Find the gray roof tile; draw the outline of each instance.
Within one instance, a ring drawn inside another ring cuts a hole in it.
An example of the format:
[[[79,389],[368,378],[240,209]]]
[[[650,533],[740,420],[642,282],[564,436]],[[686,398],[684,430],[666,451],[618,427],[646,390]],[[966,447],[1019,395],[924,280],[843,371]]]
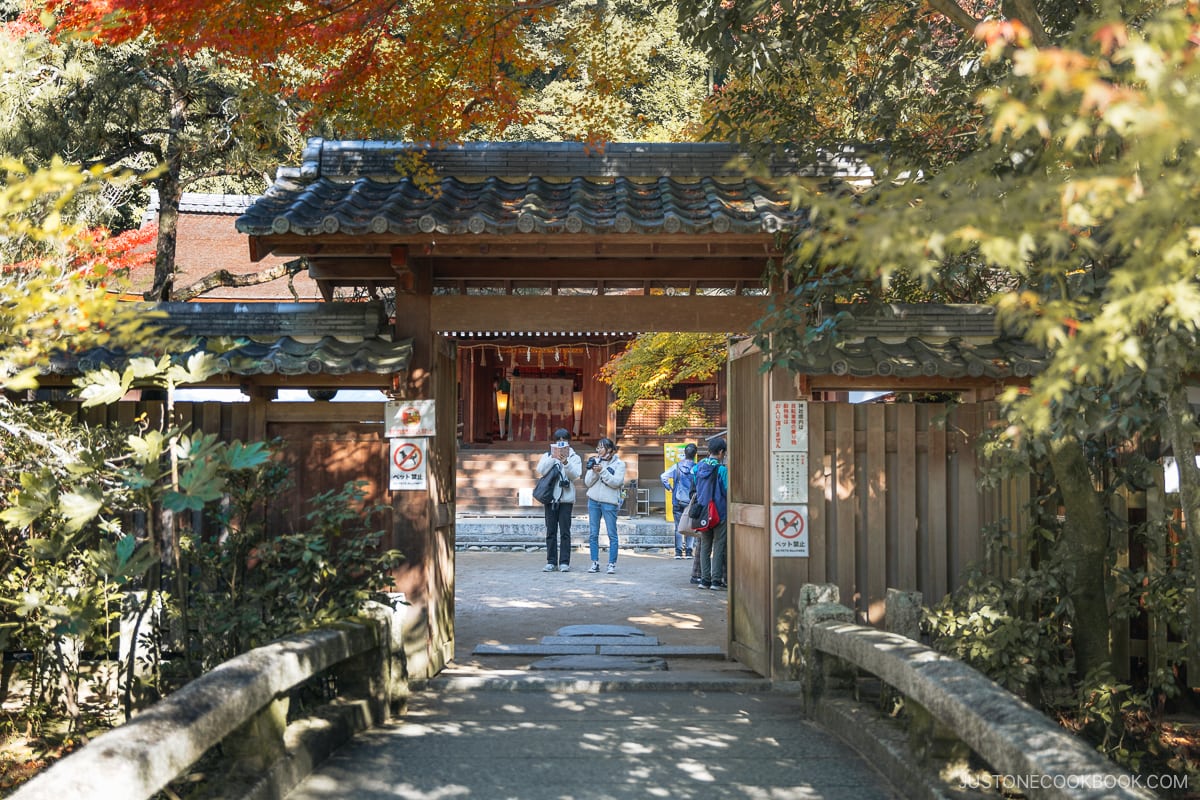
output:
[[[194,339],[196,345],[179,356],[182,360],[209,347],[210,338],[224,375],[342,375],[360,373],[390,374],[407,369],[412,350],[410,340],[392,341],[382,307],[376,303],[168,303],[147,305],[148,316],[153,311],[154,324],[181,337]],[[105,365],[120,369],[135,353],[109,348],[95,348],[81,354],[59,354],[49,366],[49,373],[67,375]]]
[[[821,309],[821,318],[841,316],[834,330],[827,329],[810,346],[800,370],[804,374],[858,377],[891,376],[899,378],[1026,378],[1039,371],[1047,360],[1045,353],[1016,336],[998,329],[994,308],[982,305],[895,304],[882,306],[850,305],[826,306]]]
[[[408,178],[387,182],[365,177],[350,181],[321,178],[304,187],[277,185],[236,221],[239,231],[250,235],[339,233],[357,235],[388,233],[396,235],[430,234],[457,235],[479,234],[508,235],[559,233],[763,233],[801,224],[805,214],[790,211],[785,193],[754,180],[723,180],[708,178],[687,182],[666,178],[650,185],[621,178],[601,181],[578,177],[565,184],[536,177],[518,181],[497,178],[468,182],[453,177],[443,178],[435,192],[424,192]]]
[[[805,213],[791,211],[789,195],[772,183],[747,177],[729,164],[739,162],[739,152],[726,144],[609,144],[602,153],[575,143],[473,143],[437,148],[390,142],[331,142],[312,140],[300,169],[281,169],[272,187],[236,221],[238,230],[249,235],[338,233],[354,235],[375,234],[509,235],[562,233],[768,233],[805,224]],[[423,153],[436,177],[432,183],[401,173],[397,158],[413,152]],[[781,157],[776,164],[776,173],[802,173],[807,170]],[[842,168],[831,163],[808,170],[815,175],[834,174]]]

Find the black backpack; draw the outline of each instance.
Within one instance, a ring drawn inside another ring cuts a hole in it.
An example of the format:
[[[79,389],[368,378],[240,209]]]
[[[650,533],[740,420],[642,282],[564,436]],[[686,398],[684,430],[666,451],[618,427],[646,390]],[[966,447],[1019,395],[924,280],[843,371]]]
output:
[[[555,463],[537,482],[533,491],[533,498],[544,505],[554,505],[558,503],[558,499],[561,495],[556,492],[561,479],[561,466]]]

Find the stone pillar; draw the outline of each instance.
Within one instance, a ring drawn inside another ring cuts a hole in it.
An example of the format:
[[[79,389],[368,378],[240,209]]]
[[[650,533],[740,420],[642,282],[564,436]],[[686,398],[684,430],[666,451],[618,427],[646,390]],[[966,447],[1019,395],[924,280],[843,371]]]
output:
[[[916,641],[920,641],[920,625],[923,612],[923,595],[919,592],[912,592],[889,588],[886,595],[885,606],[885,628],[888,632],[897,634]]]
[[[264,707],[226,737],[222,745],[232,762],[227,779],[240,780],[263,773],[284,756],[286,751],[284,739],[290,702],[287,696],[276,699]]]
[[[406,650],[406,634],[413,626],[410,619],[412,607],[407,604],[403,593],[387,593],[388,603],[369,601],[365,603],[362,612],[363,616],[376,620],[381,627],[384,640],[382,647],[384,656],[382,682],[382,690],[391,715],[401,716],[406,712],[407,702],[410,695],[408,664],[408,654]]]
[[[912,592],[889,588],[886,595],[884,624],[887,632],[896,634],[915,641],[920,642],[920,626],[923,613],[923,595],[919,592]],[[900,705],[902,695],[885,682],[882,686],[880,699],[881,707],[889,714]]]
[[[836,584],[806,584],[801,587],[798,602],[798,634],[803,688],[806,710],[811,714],[824,691],[853,679],[854,670],[847,670],[840,660],[822,653],[813,646],[812,631],[817,624],[830,621],[854,624],[854,611],[839,603],[840,594]]]
[[[965,769],[971,752],[970,747],[960,739],[953,730],[936,719],[926,708],[910,698],[904,698],[904,709],[908,719],[908,743],[910,750],[920,762],[927,763],[931,761],[949,764],[957,768]]]

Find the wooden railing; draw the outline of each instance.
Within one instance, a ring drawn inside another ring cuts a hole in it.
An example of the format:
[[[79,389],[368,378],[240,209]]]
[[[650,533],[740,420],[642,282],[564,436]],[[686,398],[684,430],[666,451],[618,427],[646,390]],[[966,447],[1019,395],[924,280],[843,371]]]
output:
[[[192,681],[121,726],[103,734],[32,779],[11,796],[11,800],[148,800],[195,764],[219,743],[228,761],[209,771],[227,781],[231,778],[257,786],[256,796],[282,797],[336,745],[356,731],[380,723],[408,693],[403,664],[403,622],[399,611],[380,604],[371,604],[363,621],[294,635],[237,656]],[[316,725],[311,716],[288,725],[289,693],[327,671],[336,677],[339,714],[328,714]]]

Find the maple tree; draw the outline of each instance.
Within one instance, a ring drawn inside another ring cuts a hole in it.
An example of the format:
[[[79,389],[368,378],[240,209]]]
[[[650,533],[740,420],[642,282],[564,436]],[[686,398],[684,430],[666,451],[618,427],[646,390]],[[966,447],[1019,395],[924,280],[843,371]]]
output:
[[[971,285],[974,301],[996,303],[1006,323],[1051,355],[1049,368],[1034,378],[1027,394],[1005,397],[1012,425],[999,443],[1037,469],[1048,463],[1063,520],[1051,520],[1054,562],[1063,579],[1062,600],[1072,610],[1071,641],[1078,681],[1110,664],[1109,631],[1114,566],[1105,474],[1123,463],[1116,456],[1159,438],[1190,455],[1196,420],[1184,397],[1197,337],[1196,233],[1190,223],[1196,183],[1195,126],[1197,6],[1182,1],[1091,5],[1064,0],[1016,2],[932,2],[900,12],[887,3],[801,2],[772,6],[685,0],[680,17],[732,77],[713,118],[714,130],[734,132],[748,141],[807,141],[821,147],[855,140],[875,171],[876,183],[860,193],[796,186],[796,195],[811,211],[812,227],[801,233],[778,277],[796,287],[763,322],[761,341],[779,366],[799,364],[806,358],[808,309],[829,300],[887,301],[898,282],[936,299]],[[1182,496],[1194,552],[1200,552],[1200,477],[1187,457],[1180,459]],[[1152,468],[1143,466],[1124,479],[1141,486]],[[1186,597],[1197,598],[1200,576],[1193,568]],[[1195,606],[1182,625],[1200,622]]]
[[[689,141],[699,126],[702,104],[709,93],[706,56],[682,41],[675,26],[673,9],[660,7],[652,0],[611,0],[599,6],[589,0],[563,0],[553,18],[527,28],[522,35],[527,53],[538,66],[522,80],[526,90],[521,100],[520,117],[497,136],[509,140]]]
[[[82,196],[99,191],[115,177],[98,168],[86,172],[57,161],[47,169],[34,171],[17,161],[0,159],[0,387],[15,391],[34,387],[38,370],[55,351],[102,345],[113,339],[131,340],[138,324],[132,313],[120,308],[111,289],[118,290],[128,271],[153,254],[141,249],[149,235],[143,231],[110,236],[106,230],[89,229],[72,219],[72,206]]]
[[[613,387],[615,397],[613,408],[631,408],[638,400],[667,400],[674,385],[691,381],[705,381],[717,375],[726,362],[728,335],[721,333],[671,333],[656,332],[639,334],[627,348],[602,366],[599,377]],[[699,424],[707,424],[698,394],[689,394],[682,405],[664,423],[661,433],[670,433]]]
[[[1094,12],[1090,4],[1071,0],[931,0],[903,5],[885,0],[797,0],[785,3],[726,3],[715,0],[681,0],[673,5],[686,40],[707,52],[720,86],[709,120],[710,135],[738,140],[750,149],[785,142],[794,147],[835,150],[851,144],[882,160],[901,159],[920,169],[950,163],[975,149],[982,119],[975,95],[1007,74],[1003,65],[981,59],[973,34],[977,25],[992,18],[1021,23],[1036,43],[1045,44],[1071,32],[1080,18]]]
[[[360,135],[401,134],[414,138],[459,140],[478,127],[498,131],[514,119],[523,89],[521,78],[535,67],[519,38],[525,26],[545,19],[558,3],[551,0],[505,3],[479,2],[404,4],[381,0],[334,4],[319,0],[171,0],[148,4],[139,0],[54,0],[46,5],[62,30],[82,31],[112,45],[151,35],[165,51],[189,57],[207,50],[215,52],[274,91],[299,98],[309,105],[301,122],[306,128],[316,121],[349,130],[350,126]]]
[[[101,45],[93,38],[58,31],[54,37],[44,24],[49,20],[26,11],[14,15],[11,2],[0,0],[0,20],[0,59],[6,68],[0,86],[0,110],[7,123],[0,127],[0,150],[33,165],[68,159],[88,167],[105,165],[135,172],[140,178],[89,196],[87,212],[94,223],[119,230],[137,225],[146,202],[146,186],[157,191],[159,211],[154,280],[147,297],[162,300],[177,299],[174,290],[174,259],[179,200],[185,190],[256,192],[282,158],[301,147],[293,109],[257,88],[246,74],[225,67],[210,52],[184,58],[163,51],[149,36],[120,45]]]
[[[221,2],[186,0],[154,4],[103,0],[64,0],[28,7],[5,27],[10,37],[23,43],[40,42],[42,63],[30,64],[12,97],[19,138],[0,134],[0,149],[28,148],[45,158],[44,147],[62,141],[101,162],[162,167],[152,180],[158,193],[160,222],[154,283],[146,296],[152,299],[183,299],[229,276],[215,275],[180,291],[173,286],[178,200],[185,189],[199,185],[257,194],[273,166],[297,159],[302,131],[333,138],[382,138],[442,141],[502,137],[510,126],[532,136],[535,121],[555,117],[551,138],[571,137],[595,142],[635,129],[626,122],[652,104],[651,119],[686,123],[670,81],[664,81],[664,51],[677,64],[684,63],[664,40],[663,14],[651,15],[636,1],[610,15],[605,3],[591,8],[575,2],[572,23],[556,28],[549,24],[561,2],[424,4],[415,6],[375,0],[339,5],[322,2]],[[568,79],[551,89],[538,75]],[[80,63],[97,79],[78,81]],[[70,69],[54,55],[61,51],[74,60]],[[63,120],[62,131],[50,131],[53,119]],[[627,76],[629,63],[647,65]],[[118,118],[136,110],[136,120]],[[222,174],[235,181],[214,182]]]

